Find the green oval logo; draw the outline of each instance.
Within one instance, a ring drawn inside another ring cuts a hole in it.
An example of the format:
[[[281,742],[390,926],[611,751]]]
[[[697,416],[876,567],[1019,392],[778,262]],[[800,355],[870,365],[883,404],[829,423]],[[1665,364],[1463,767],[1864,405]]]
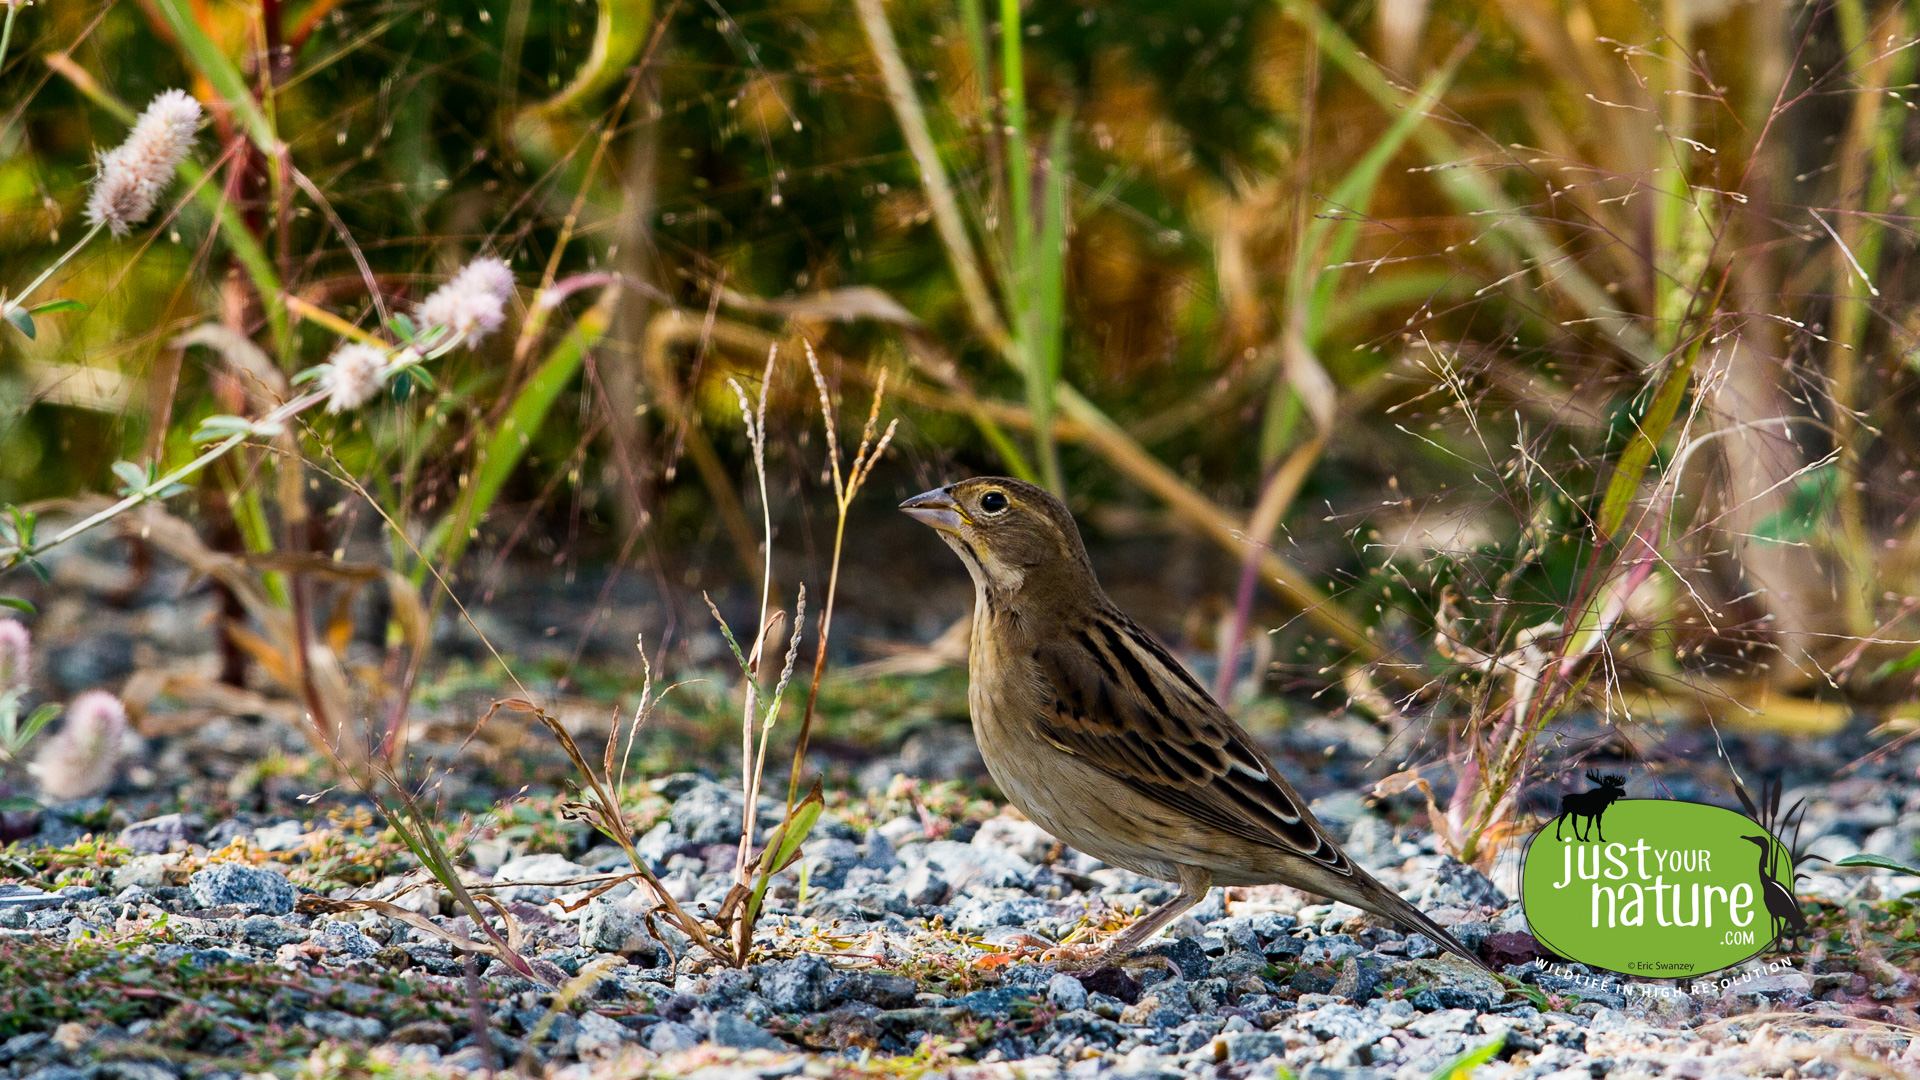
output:
[[[1562,813],[1528,844],[1522,872],[1522,906],[1534,937],[1555,953],[1592,967],[1641,978],[1690,978],[1731,967],[1762,953],[1783,935],[1805,925],[1793,897],[1793,860],[1782,844],[1755,821],[1735,811],[1709,805],[1671,800],[1620,798],[1621,782],[1604,776],[1593,789],[1565,797]]]

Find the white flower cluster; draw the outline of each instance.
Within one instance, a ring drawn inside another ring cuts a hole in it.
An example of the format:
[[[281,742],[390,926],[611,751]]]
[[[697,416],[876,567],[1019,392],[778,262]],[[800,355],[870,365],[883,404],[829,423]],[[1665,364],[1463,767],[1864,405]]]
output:
[[[379,393],[386,379],[388,359],[383,349],[365,343],[353,342],[342,346],[332,354],[322,376],[324,388],[328,391],[327,412],[336,414],[358,407]]]
[[[100,158],[100,168],[88,200],[86,218],[90,226],[106,225],[116,236],[124,236],[151,214],[161,194],[171,184],[178,166],[189,153],[202,118],[201,106],[189,93],[175,88],[155,97],[138,119],[126,141]]]
[[[65,719],[58,734],[45,742],[29,768],[46,796],[55,800],[72,800],[98,794],[110,787],[116,774],[128,725],[125,708],[119,699],[107,692],[95,690],[82,694],[67,707]]]
[[[433,293],[417,307],[416,313],[424,327],[445,327],[472,348],[500,327],[505,317],[505,306],[515,293],[513,272],[504,261],[495,257],[482,257],[472,261],[451,280]]]

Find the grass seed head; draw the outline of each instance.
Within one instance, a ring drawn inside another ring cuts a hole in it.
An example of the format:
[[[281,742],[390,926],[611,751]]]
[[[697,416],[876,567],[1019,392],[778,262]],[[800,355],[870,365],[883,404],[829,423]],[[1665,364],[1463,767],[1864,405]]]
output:
[[[89,197],[85,218],[91,226],[104,225],[117,236],[125,236],[150,215],[160,196],[172,182],[179,164],[187,157],[202,118],[201,106],[190,94],[178,89],[163,92],[152,100],[123,143],[100,158],[100,170]]]

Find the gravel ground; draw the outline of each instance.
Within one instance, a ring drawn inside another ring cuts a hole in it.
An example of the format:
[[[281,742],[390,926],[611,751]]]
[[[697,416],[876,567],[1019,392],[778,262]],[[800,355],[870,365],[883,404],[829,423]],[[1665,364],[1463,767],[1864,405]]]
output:
[[[627,881],[593,896],[627,860],[560,815],[566,766],[544,733],[502,713],[474,740],[473,722],[497,690],[458,665],[462,627],[449,622],[442,646],[457,661],[423,688],[408,739],[415,770],[447,765],[432,789],[467,885],[496,897],[551,990],[454,951],[440,932],[341,901],[382,899],[453,935],[477,933],[367,806],[312,765],[289,705],[264,684],[242,702],[213,684],[212,597],[183,570],[163,560],[135,575],[110,542],[69,548],[36,600],[37,699],[56,700],[104,686],[133,702],[136,726],[110,796],[1,815],[0,944],[0,1070],[31,1080],[144,1080],[422,1076],[503,1070],[568,1077],[953,1077],[958,1080],[1323,1078],[1546,1077],[1920,1076],[1917,878],[1822,863],[1862,850],[1912,862],[1920,846],[1920,744],[1847,772],[1876,743],[1861,726],[1824,739],[1726,735],[1670,724],[1633,747],[1631,794],[1725,801],[1721,752],[1752,776],[1777,771],[1810,806],[1803,838],[1814,856],[1800,894],[1815,930],[1806,948],[1729,973],[1730,985],[1630,983],[1541,956],[1518,910],[1515,865],[1496,863],[1490,878],[1451,859],[1421,830],[1418,796],[1360,797],[1393,766],[1381,729],[1349,713],[1253,725],[1354,856],[1481,952],[1506,978],[1498,981],[1352,909],[1279,887],[1217,891],[1128,968],[1061,974],[1045,961],[1054,944],[1116,929],[1172,890],[1065,848],[967,786],[979,769],[952,683],[867,683],[829,715],[819,766],[841,785],[799,864],[775,881],[752,968],[723,970],[662,926]],[[641,853],[681,903],[714,908],[729,889],[742,796],[705,775],[681,771],[635,789]],[[489,637],[533,673],[583,655],[626,669],[643,596],[614,604],[586,581],[571,594],[482,610]],[[597,760],[606,702],[549,681],[534,684]],[[669,748],[722,729],[689,712],[659,721]],[[1611,730],[1576,718],[1554,738],[1591,755]],[[589,649],[551,627],[600,626]],[[356,643],[348,659],[375,670],[382,655]],[[1526,803],[1536,813],[1556,789],[1547,782]]]
[[[287,875],[328,851],[335,831],[325,820],[205,821],[177,813],[120,827],[115,848],[95,862],[100,887],[0,888],[0,948],[20,970],[35,949],[101,950],[102,963],[61,981],[66,996],[126,991],[103,972],[141,964],[215,985],[187,1005],[246,1024],[246,1033],[212,1031],[170,1058],[129,1055],[162,1024],[180,1025],[179,1006],[127,1022],[65,1022],[0,1042],[0,1066],[32,1080],[150,1079],[229,1072],[220,1056],[272,1033],[301,1069],[329,1074],[372,1068],[431,1073],[514,1065],[571,1077],[652,1074],[725,1078],[938,1069],[963,1077],[1209,1077],[1232,1080],[1285,1068],[1302,1078],[1428,1078],[1478,1051],[1480,1077],[1828,1076],[1919,1071],[1912,971],[1823,949],[1750,966],[1729,989],[1633,983],[1543,959],[1499,884],[1370,815],[1346,826],[1353,852],[1512,978],[1502,983],[1357,911],[1280,887],[1218,891],[1128,968],[1061,974],[1040,960],[1045,949],[1083,927],[1105,927],[1170,895],[1168,887],[1062,848],[1032,824],[1005,814],[929,839],[921,818],[901,816],[860,832],[830,815],[774,890],[760,938],[765,961],[744,970],[718,968],[671,932],[649,933],[642,896],[625,882],[589,899],[606,874],[626,869],[619,848],[515,856],[509,844],[473,844],[467,875],[508,907],[529,958],[568,987],[557,996],[486,959],[470,968],[437,934],[372,911],[336,911],[327,900],[385,898],[456,932],[474,933],[445,894],[416,873],[321,895],[296,888]],[[681,902],[715,906],[728,888],[740,794],[694,773],[653,782],[670,807],[639,848]],[[1920,881],[1858,870],[1814,877],[1807,892],[1830,917],[1918,888]],[[258,1008],[220,1004],[219,977],[268,973],[292,987]],[[51,837],[112,812],[96,801],[57,808],[41,829]],[[1822,802],[1830,836],[1844,837],[1859,814]],[[3,986],[16,1008],[3,1022],[32,1028],[19,985]],[[493,1051],[472,1036],[479,1008]]]

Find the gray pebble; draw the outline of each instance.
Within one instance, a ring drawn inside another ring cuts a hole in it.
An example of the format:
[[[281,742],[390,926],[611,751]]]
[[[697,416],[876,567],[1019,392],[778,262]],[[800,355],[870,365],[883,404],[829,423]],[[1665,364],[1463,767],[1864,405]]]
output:
[[[282,876],[271,871],[238,863],[223,862],[194,873],[188,881],[193,899],[203,907],[238,907],[267,914],[287,914],[293,910],[298,894],[292,885]]]

